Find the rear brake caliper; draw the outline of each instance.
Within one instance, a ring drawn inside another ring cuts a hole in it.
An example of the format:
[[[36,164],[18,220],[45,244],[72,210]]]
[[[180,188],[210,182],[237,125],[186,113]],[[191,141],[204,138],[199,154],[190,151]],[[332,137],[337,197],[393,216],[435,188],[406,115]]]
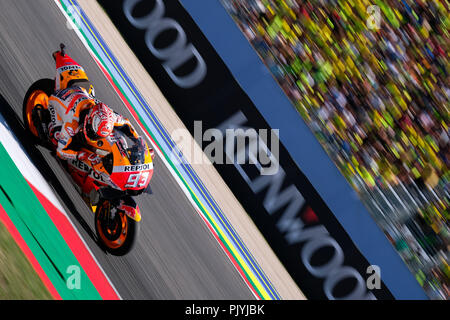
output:
[[[38,104],[33,108],[31,117],[34,125],[38,133],[39,137],[42,141],[47,141],[48,139],[48,129],[46,124],[48,119],[45,118],[47,118],[45,112],[46,111],[42,105]]]

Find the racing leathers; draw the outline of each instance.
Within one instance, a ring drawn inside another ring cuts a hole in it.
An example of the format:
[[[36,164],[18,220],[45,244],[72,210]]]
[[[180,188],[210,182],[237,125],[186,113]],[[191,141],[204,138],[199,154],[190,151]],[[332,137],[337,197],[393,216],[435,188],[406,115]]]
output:
[[[57,145],[56,153],[59,158],[66,160],[81,160],[83,161],[87,159],[95,164],[99,159],[94,153],[88,154],[73,149],[71,146],[74,136],[83,131],[83,125],[84,119],[88,114],[90,109],[100,101],[92,96],[82,87],[75,86],[59,90],[49,97],[49,101],[48,108],[50,112],[51,120],[49,127],[49,133],[50,137]],[[133,140],[137,140],[139,136],[132,125],[129,120],[113,111],[114,127],[122,131]]]

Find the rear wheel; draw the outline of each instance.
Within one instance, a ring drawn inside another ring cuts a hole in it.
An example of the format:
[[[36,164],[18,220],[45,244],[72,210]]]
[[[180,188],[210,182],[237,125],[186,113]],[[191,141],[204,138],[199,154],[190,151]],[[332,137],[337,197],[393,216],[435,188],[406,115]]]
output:
[[[120,256],[126,254],[131,250],[135,243],[139,232],[140,224],[134,220],[130,218],[122,211],[117,210],[113,215],[112,210],[115,209],[108,200],[101,200],[96,208],[95,217],[95,226],[98,237],[106,247],[106,250],[112,254]]]
[[[50,120],[50,116],[48,110],[48,98],[54,91],[54,80],[50,79],[40,79],[31,85],[24,97],[23,106],[23,119],[25,128],[31,135],[31,139],[38,143],[42,143],[39,132],[41,129],[42,122],[49,122]],[[38,107],[40,112],[36,112]],[[48,125],[48,123],[43,124]]]

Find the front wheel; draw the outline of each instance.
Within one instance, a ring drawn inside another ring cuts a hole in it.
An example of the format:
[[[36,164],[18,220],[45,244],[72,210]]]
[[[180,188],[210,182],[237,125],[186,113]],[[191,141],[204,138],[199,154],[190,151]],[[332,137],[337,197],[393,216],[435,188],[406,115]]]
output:
[[[121,256],[127,254],[133,247],[137,239],[140,227],[140,223],[128,217],[125,213],[114,208],[108,200],[101,200],[96,208],[95,217],[95,226],[98,237],[106,247],[106,250],[113,255]]]

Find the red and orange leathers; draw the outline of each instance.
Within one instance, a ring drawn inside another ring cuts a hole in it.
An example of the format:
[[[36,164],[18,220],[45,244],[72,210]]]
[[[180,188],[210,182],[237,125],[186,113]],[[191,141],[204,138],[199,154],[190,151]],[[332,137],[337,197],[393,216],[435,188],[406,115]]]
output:
[[[64,160],[77,159],[78,151],[70,149],[70,145],[74,136],[82,129],[83,124],[80,117],[84,110],[87,111],[100,101],[91,96],[84,88],[77,86],[67,87],[71,80],[88,80],[83,68],[66,54],[63,57],[59,51],[55,55],[57,71],[55,85],[55,93],[49,97],[48,103],[48,107],[51,117],[51,122],[49,126],[50,135],[57,143],[57,155]],[[126,133],[129,136],[137,139],[138,135],[129,120],[114,112],[114,126],[120,129],[126,126],[128,129]]]
[[[70,146],[73,137],[81,130],[83,123],[80,123],[80,116],[83,111],[92,108],[98,101],[88,94],[84,88],[78,87],[71,87],[57,92],[49,98],[49,102],[48,106],[51,116],[50,133],[58,143],[56,154],[61,158],[66,160],[77,159],[78,151],[72,150]],[[128,129],[127,135],[133,138],[137,139],[138,135],[129,120],[114,112],[114,127],[121,129]],[[54,130],[60,126],[59,132],[53,133]]]

